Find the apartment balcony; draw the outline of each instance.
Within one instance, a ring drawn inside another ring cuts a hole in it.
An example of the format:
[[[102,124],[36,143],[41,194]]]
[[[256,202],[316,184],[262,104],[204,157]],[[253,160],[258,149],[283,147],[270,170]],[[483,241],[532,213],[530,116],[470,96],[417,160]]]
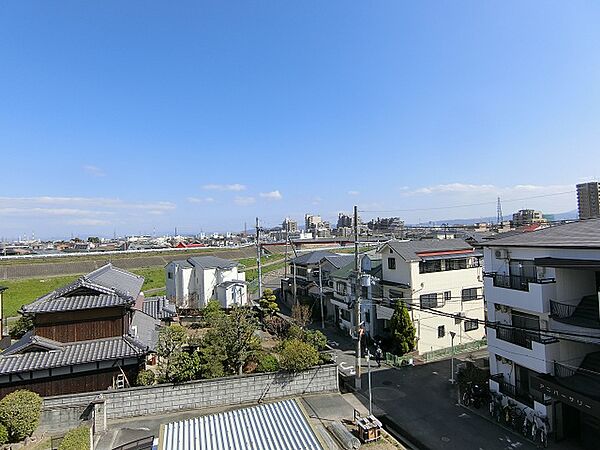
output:
[[[528,277],[515,276],[493,273],[484,273],[484,290],[487,303],[496,303],[519,309],[524,309],[539,313],[550,313],[550,298],[556,298],[556,284],[554,278],[543,279]]]
[[[572,337],[576,340],[589,341],[596,342],[600,340],[600,308],[598,294],[594,294],[583,297],[578,304],[569,304],[550,300],[550,328],[554,331],[574,333]]]
[[[488,328],[488,347],[490,352],[506,358],[515,362],[520,365],[528,368],[540,373],[551,373],[553,361],[559,356],[559,341],[554,338],[550,338],[543,336],[537,331],[522,330],[499,326],[496,328]]]
[[[498,388],[498,392],[507,396],[531,408],[534,406],[534,401],[542,404],[546,406],[549,402],[541,392],[531,389],[530,385],[521,381],[517,381],[516,383],[512,383],[504,378],[504,374],[500,373],[489,377],[493,382],[497,383]]]

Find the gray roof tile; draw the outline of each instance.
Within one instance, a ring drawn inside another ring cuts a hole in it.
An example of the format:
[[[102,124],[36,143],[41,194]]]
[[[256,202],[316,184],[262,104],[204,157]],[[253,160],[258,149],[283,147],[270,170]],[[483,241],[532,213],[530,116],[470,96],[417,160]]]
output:
[[[318,264],[324,257],[340,256],[335,253],[328,251],[321,250],[317,250],[301,255],[296,258],[292,259],[292,262],[298,265]]]
[[[123,297],[115,294],[102,294],[98,295],[85,295],[68,297],[48,298],[43,298],[21,308],[24,313],[46,313],[79,310],[85,310],[110,307],[122,306],[126,306],[132,303],[132,299]]]
[[[517,234],[505,237],[501,237],[484,244],[487,246],[499,246],[544,247],[587,248],[591,248],[595,249],[600,248],[600,219],[589,219],[587,220],[554,226],[534,231]]]
[[[144,277],[136,275],[132,273],[116,267],[109,263],[84,276],[84,278],[94,283],[119,292],[129,295],[135,299],[138,296],[144,282]]]
[[[39,351],[0,356],[0,375],[62,367],[100,361],[140,356],[146,353],[146,348],[140,343],[134,339],[126,336],[62,344],[60,349],[45,351]]]
[[[148,315],[156,319],[161,320],[171,318],[177,315],[176,309],[174,304],[170,303],[165,296],[158,296],[154,297],[149,297],[144,299],[143,308],[143,312]]]
[[[408,241],[397,241],[393,240],[389,241],[382,246],[388,245],[406,261],[421,261],[421,257],[417,253],[465,250],[473,250],[473,247],[465,241],[461,239],[430,239],[432,240]]]

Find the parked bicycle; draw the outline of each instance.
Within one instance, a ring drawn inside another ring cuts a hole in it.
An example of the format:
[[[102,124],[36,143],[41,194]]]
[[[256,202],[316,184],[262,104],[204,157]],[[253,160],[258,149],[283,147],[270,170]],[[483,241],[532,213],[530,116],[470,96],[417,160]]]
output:
[[[498,393],[492,392],[491,397],[489,404],[489,410],[490,416],[498,422],[502,421],[501,420],[503,406],[502,408],[503,395]]]
[[[537,443],[538,442],[542,447],[547,448],[548,444],[548,440],[549,424],[547,417],[534,413],[533,418],[533,423],[531,429],[531,436],[533,441]]]
[[[466,406],[473,406],[478,409],[484,402],[487,396],[486,392],[480,385],[468,382],[462,397],[462,403]]]

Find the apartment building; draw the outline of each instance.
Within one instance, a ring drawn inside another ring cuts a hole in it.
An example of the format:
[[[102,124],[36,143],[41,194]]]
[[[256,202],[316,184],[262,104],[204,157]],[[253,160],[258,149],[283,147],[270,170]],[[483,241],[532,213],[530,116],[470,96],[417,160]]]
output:
[[[171,261],[165,268],[166,272],[166,296],[169,301],[176,304],[178,308],[193,309],[203,309],[211,299],[218,300],[222,308],[230,308],[235,304],[245,306],[248,302],[247,289],[244,272],[239,272],[237,262],[211,256],[193,257],[184,260]]]
[[[512,218],[513,226],[516,227],[527,226],[529,225],[546,223],[548,221],[544,217],[542,212],[530,209],[523,209],[513,214]]]
[[[482,255],[476,252],[473,247],[461,239],[434,240],[416,241],[389,241],[380,248],[382,261],[381,274],[382,300],[377,304],[375,314],[381,330],[387,331],[397,300],[406,302],[417,331],[417,350],[421,353],[433,351],[451,347],[454,333],[454,345],[468,344],[483,339],[485,332],[483,323],[485,307],[482,293],[483,283],[481,261]]]
[[[578,211],[580,220],[594,218],[600,218],[600,183],[598,182],[581,183],[577,185]]]
[[[488,241],[485,245],[484,254],[486,271],[484,281],[488,320],[491,325],[488,329],[488,345],[490,357],[490,390],[501,393],[527,411],[534,411],[548,418],[552,434],[558,440],[570,440],[585,448],[596,448],[600,430],[600,219],[592,219]]]

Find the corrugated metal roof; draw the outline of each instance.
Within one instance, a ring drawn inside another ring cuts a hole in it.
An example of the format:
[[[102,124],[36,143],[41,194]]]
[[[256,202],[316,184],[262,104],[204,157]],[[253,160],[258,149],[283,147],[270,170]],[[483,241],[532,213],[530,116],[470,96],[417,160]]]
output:
[[[264,449],[275,450],[323,450],[319,442],[302,411],[294,400],[287,400],[278,402],[180,421],[164,425],[162,442],[159,442],[159,449],[164,450],[260,450]]]

